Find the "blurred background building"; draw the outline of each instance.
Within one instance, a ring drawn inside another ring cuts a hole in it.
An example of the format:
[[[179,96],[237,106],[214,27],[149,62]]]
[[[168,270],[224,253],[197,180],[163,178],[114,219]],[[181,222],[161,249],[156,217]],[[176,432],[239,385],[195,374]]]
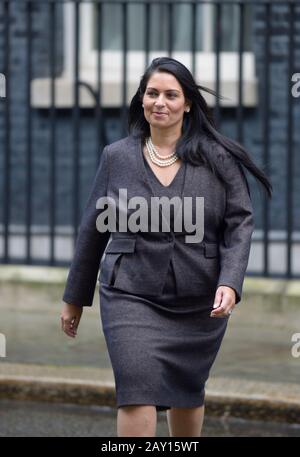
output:
[[[0,0],[0,71],[5,77],[5,97],[0,98],[0,254],[2,263],[53,265],[68,265],[73,253],[73,247],[85,202],[104,146],[127,135],[126,125],[128,105],[138,86],[142,73],[154,57],[169,55],[181,61],[191,70],[198,84],[214,89],[225,98],[219,101],[208,94],[202,93],[214,111],[216,122],[221,132],[243,143],[255,161],[271,177],[275,195],[269,203],[257,183],[249,176],[255,211],[255,230],[248,269],[248,274],[278,277],[300,277],[300,156],[296,153],[300,146],[300,99],[292,95],[293,75],[300,72],[300,5],[295,1],[155,1],[126,1]]]

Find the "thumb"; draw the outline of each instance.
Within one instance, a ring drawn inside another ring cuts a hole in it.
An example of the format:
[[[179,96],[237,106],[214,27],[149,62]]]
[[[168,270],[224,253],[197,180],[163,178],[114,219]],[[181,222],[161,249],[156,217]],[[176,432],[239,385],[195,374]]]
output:
[[[79,320],[77,316],[74,316],[72,320],[71,325],[74,329],[77,329],[79,322]]]
[[[222,290],[220,289],[218,289],[215,295],[214,303],[213,308],[216,308],[220,306],[222,298]]]

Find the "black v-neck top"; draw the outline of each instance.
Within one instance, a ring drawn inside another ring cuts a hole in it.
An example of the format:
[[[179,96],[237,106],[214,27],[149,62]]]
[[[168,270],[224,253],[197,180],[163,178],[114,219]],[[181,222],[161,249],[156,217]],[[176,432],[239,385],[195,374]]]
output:
[[[159,181],[144,155],[143,154],[143,158],[148,175],[149,180],[155,196],[160,197],[165,196],[171,199],[172,197],[176,196],[181,197],[185,178],[186,165],[186,161],[183,161],[174,178],[169,186],[165,186]],[[170,224],[171,230],[174,230],[174,205],[170,205]],[[159,222],[160,226],[160,230],[162,230],[162,225],[161,220]]]
[[[159,194],[169,196],[171,197],[176,195],[180,196],[181,194],[184,182],[186,162],[182,162],[182,163],[175,176],[169,186],[165,186],[159,181],[144,155],[143,154],[143,158],[148,174],[151,181],[151,185],[153,186],[153,190]]]

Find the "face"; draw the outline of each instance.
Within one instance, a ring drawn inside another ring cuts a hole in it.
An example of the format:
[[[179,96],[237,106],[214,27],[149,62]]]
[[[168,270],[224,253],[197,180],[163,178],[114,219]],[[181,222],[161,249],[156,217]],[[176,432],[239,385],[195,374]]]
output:
[[[177,79],[171,74],[164,72],[155,72],[149,79],[143,98],[142,102],[144,106],[144,116],[151,126],[157,128],[168,128],[172,127],[181,129],[184,113],[186,109],[189,109],[189,105],[184,96],[182,88]]]

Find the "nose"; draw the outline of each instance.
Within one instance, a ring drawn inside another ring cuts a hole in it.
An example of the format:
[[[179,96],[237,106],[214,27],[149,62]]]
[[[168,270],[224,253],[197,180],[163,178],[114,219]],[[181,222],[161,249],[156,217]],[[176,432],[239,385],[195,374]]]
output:
[[[155,102],[155,106],[160,107],[165,106],[164,97],[164,96],[162,93],[156,100]]]

